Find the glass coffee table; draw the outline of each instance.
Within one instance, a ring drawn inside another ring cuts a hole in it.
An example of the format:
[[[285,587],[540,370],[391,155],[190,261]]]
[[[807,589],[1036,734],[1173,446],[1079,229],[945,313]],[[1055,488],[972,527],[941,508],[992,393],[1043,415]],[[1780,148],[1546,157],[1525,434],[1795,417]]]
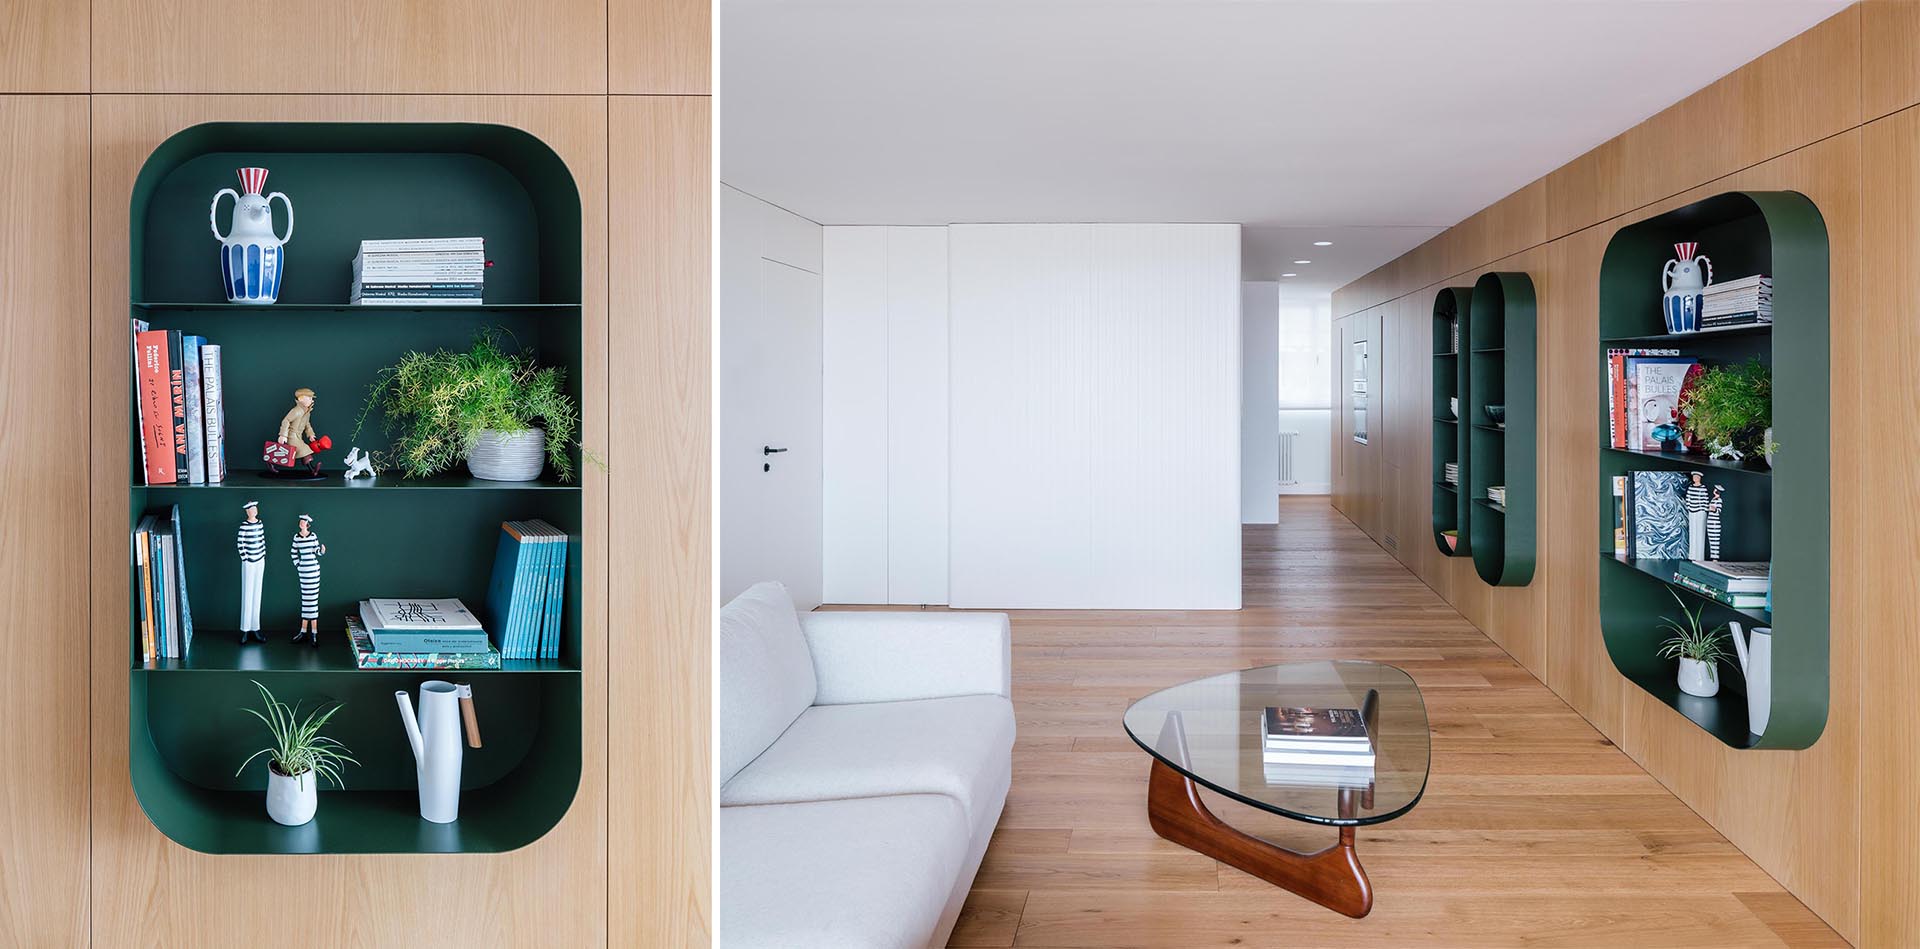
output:
[[[1392,820],[1408,812],[1423,795],[1429,771],[1429,729],[1421,693],[1409,675],[1395,667],[1366,661],[1319,661],[1264,666],[1195,680],[1159,691],[1133,704],[1123,715],[1128,735],[1154,758],[1148,789],[1149,822],[1160,836],[1233,866],[1336,911],[1357,918],[1371,911],[1372,889],[1354,851],[1355,827]],[[1308,760],[1264,749],[1262,718],[1268,708],[1346,710],[1359,713],[1374,760],[1371,766],[1326,766],[1324,754]],[[1214,816],[1202,802],[1196,784],[1260,810],[1301,821],[1338,827],[1338,841],[1324,850],[1303,855],[1234,829]]]

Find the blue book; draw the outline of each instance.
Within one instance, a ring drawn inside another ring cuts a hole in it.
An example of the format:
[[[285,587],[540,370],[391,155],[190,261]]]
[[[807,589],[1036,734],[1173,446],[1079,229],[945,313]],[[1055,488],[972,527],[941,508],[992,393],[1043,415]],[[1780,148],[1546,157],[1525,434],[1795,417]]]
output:
[[[545,606],[546,614],[543,629],[546,634],[546,658],[559,659],[561,624],[564,608],[565,575],[571,550],[571,539],[568,534],[543,523],[553,534],[551,547],[552,553]]]
[[[204,394],[202,378],[201,346],[206,340],[198,335],[183,335],[181,339],[187,449],[188,483],[203,484],[208,481],[208,472],[204,420]]]
[[[153,605],[156,634],[156,653],[159,658],[173,658],[170,607],[172,599],[168,594],[168,585],[172,575],[166,564],[167,543],[156,517],[149,539],[151,548],[149,557],[154,601]]]
[[[502,523],[502,531],[487,595],[487,603],[492,623],[500,635],[499,645],[503,658],[512,659],[528,658],[526,620],[531,611],[527,601],[530,591],[532,544],[519,520]]]
[[[176,643],[178,651],[176,658],[186,658],[190,652],[193,635],[193,626],[184,565],[184,533],[181,527],[180,509],[177,504],[170,507],[170,540],[173,552],[173,569],[177,582],[179,632]]]

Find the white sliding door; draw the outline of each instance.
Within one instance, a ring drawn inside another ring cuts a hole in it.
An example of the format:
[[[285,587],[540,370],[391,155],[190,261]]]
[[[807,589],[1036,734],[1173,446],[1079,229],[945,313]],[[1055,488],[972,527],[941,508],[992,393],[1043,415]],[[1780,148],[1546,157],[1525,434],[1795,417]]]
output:
[[[939,227],[889,227],[888,232],[888,317],[889,339],[888,382],[888,503],[889,515],[888,602],[896,604],[946,604],[948,600],[948,229]]]
[[[950,228],[950,602],[956,606],[1022,608],[1237,609],[1240,604],[1239,527],[1239,234],[1234,225],[967,225]]]

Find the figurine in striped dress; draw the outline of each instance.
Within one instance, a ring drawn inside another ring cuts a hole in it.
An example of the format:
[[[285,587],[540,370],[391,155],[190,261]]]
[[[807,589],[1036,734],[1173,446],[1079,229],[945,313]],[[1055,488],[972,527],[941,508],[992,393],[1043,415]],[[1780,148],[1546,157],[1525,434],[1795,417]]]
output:
[[[318,604],[321,573],[319,559],[326,553],[326,547],[311,529],[312,516],[300,514],[298,532],[292,540],[291,557],[296,569],[301,595],[301,609],[300,630],[293,638],[294,643],[306,638],[312,646],[318,648]]]
[[[258,516],[258,502],[250,500],[243,505],[245,519],[239,527],[236,540],[241,566],[241,589],[239,626],[241,644],[247,643],[250,637],[266,642],[260,631],[260,604],[264,573],[265,551],[265,526]]]

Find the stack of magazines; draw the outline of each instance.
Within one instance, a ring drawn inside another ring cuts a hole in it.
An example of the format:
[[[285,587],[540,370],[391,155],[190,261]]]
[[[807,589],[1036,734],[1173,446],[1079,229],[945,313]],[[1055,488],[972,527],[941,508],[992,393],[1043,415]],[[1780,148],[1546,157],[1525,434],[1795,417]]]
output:
[[[1375,752],[1363,713],[1359,708],[1323,707],[1266,707],[1260,719],[1264,769],[1268,781],[1273,784],[1320,787],[1366,787],[1374,778]]]
[[[1443,475],[1444,481],[1448,484],[1452,484],[1457,485],[1459,478],[1459,466],[1457,462],[1447,462],[1444,464]]]
[[[499,669],[502,657],[475,616],[459,599],[373,599],[360,601],[359,616],[346,619],[350,642],[358,668],[463,669]]]
[[[353,305],[425,306],[430,305],[470,305],[482,303],[486,262],[483,237],[416,239],[364,240],[351,263],[353,279],[350,300]]]
[[[1754,275],[1725,283],[1706,286],[1703,293],[1700,327],[1702,332],[1771,323],[1771,277],[1766,275]]]
[[[1490,503],[1504,508],[1506,501],[1506,497],[1507,493],[1504,485],[1493,485],[1488,487],[1487,492],[1487,498]]]

